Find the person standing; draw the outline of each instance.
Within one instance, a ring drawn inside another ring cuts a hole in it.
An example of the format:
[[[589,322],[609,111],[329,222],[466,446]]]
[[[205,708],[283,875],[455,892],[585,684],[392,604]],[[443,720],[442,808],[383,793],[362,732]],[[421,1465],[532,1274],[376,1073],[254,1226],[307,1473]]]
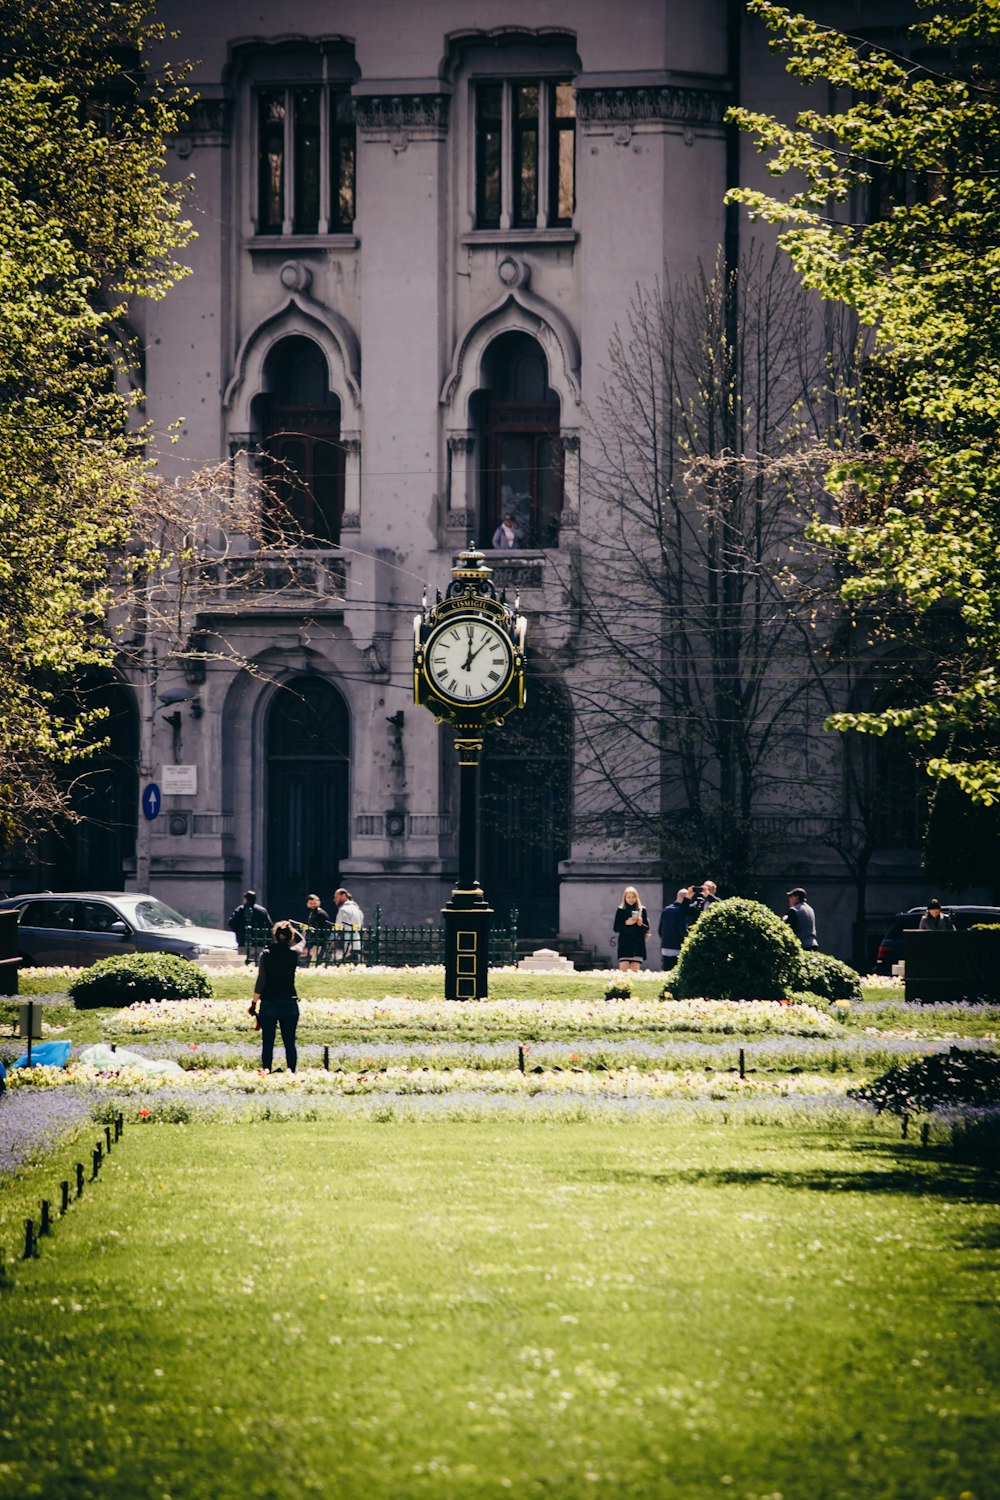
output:
[[[506,511],[503,515],[502,519],[493,536],[492,547],[496,550],[508,550],[517,549],[523,546],[524,533],[521,527],[517,525],[513,513]]]
[[[646,956],[646,941],[650,926],[647,912],[635,887],[626,887],[623,893],[622,900],[615,913],[613,930],[618,936],[618,952],[619,968],[625,971],[638,972]]]
[[[678,889],[674,902],[663,909],[658,927],[661,949],[662,967],[667,972],[675,966],[683,943],[689,929],[693,913],[691,905],[691,886]]]
[[[311,894],[306,897],[305,941],[306,967],[314,957],[317,964],[330,939],[331,920],[328,913],[321,907],[319,895]]]
[[[785,915],[784,920],[790,927],[804,949],[815,950],[819,948],[816,931],[816,920],[814,911],[806,899],[806,892],[801,886],[786,892],[789,903],[789,910]]]
[[[249,965],[252,960],[252,950],[262,946],[266,943],[272,926],[270,915],[264,906],[257,904],[257,893],[253,890],[248,890],[244,893],[243,902],[235,908],[229,919],[228,925],[235,934],[238,946],[246,949],[245,964]]]
[[[705,880],[702,884],[700,892],[700,908],[703,912],[712,904],[716,902],[720,899],[717,894],[717,886],[715,882],[710,880]]]
[[[299,1009],[296,988],[296,974],[299,956],[292,947],[301,936],[290,921],[278,921],[272,930],[271,941],[261,955],[250,1012],[258,1017],[262,1038],[261,1067],[271,1072],[276,1031],[280,1028],[288,1071],[294,1074],[297,1066],[296,1034],[299,1017]]]
[[[339,888],[334,894],[335,909],[334,926],[339,962],[358,962],[361,957],[361,930],[364,925],[364,913],[349,891],[344,888]]]
[[[918,930],[925,931],[932,931],[951,932],[955,931],[954,923],[949,913],[943,911],[940,902],[937,897],[932,897],[928,902],[925,914],[921,917]]]

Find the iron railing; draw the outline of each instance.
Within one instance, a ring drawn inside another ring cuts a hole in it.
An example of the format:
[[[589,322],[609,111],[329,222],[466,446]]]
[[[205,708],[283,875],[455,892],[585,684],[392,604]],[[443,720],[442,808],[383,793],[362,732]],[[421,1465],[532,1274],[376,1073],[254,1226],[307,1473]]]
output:
[[[300,966],[330,967],[343,964],[378,965],[405,967],[444,963],[444,926],[397,927],[383,924],[381,907],[376,905],[374,923],[357,928],[339,926],[303,928],[307,951],[300,961]],[[517,908],[511,908],[508,928],[493,928],[490,933],[489,962],[491,967],[511,965],[517,961]],[[243,952],[248,963],[256,963],[271,937],[267,927],[254,927],[246,932]]]

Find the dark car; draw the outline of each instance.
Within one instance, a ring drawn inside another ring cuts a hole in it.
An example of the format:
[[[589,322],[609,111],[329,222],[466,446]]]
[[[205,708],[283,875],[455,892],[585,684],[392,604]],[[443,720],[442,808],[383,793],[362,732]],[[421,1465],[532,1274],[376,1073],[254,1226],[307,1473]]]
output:
[[[904,961],[905,956],[905,931],[918,929],[921,918],[925,915],[927,909],[924,905],[912,908],[896,915],[881,941],[878,949],[875,972],[882,975],[891,975],[893,964]],[[942,911],[951,917],[955,930],[964,931],[979,923],[1000,923],[1000,907],[984,906],[956,905],[942,907]]]
[[[194,960],[237,958],[238,951],[234,934],[227,930],[199,927],[154,896],[130,893],[76,892],[40,892],[21,895],[0,901],[0,909],[18,909],[18,942],[24,965],[84,967],[102,958],[135,952],[164,951]]]

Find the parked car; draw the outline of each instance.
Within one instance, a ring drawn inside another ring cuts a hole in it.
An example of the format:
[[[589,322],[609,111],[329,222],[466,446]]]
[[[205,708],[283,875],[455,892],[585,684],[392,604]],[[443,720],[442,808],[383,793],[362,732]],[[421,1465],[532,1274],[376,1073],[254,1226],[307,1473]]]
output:
[[[142,894],[94,892],[40,892],[20,895],[0,901],[0,909],[18,910],[18,942],[24,965],[60,965],[83,967],[105,957],[136,952],[162,951],[194,960],[238,956],[235,935],[230,931],[198,926],[155,897]]]
[[[905,957],[905,931],[918,929],[920,920],[928,908],[924,905],[915,907],[896,915],[881,941],[878,949],[875,970],[876,974],[891,975],[893,964],[903,961]],[[955,905],[941,907],[950,916],[957,931],[964,931],[979,923],[1000,923],[1000,907],[984,906]]]

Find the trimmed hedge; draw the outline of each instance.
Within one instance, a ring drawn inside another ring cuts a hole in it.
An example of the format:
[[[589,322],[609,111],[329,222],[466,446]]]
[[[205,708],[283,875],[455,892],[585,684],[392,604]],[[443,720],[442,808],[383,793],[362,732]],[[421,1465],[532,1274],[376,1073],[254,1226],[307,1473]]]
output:
[[[212,985],[206,972],[189,959],[166,953],[125,954],[99,961],[87,969],[70,984],[68,992],[76,1008],[121,1007],[137,1002],[213,997]]]
[[[849,965],[830,955],[813,950],[801,952],[800,959],[802,974],[802,988],[831,1002],[839,1000],[861,1001],[863,997],[860,975]]]
[[[884,1110],[899,1114],[924,1112],[951,1106],[971,1106],[982,1109],[1000,1107],[1000,1053],[970,1048],[951,1047],[948,1053],[932,1054],[909,1063],[896,1065],[870,1083],[848,1090],[849,1096],[870,1103],[879,1111]]]
[[[684,942],[678,963],[670,977],[669,986],[678,999],[705,997],[713,999],[780,1000],[803,988],[801,944],[786,924],[765,905],[745,898],[731,898],[711,904],[700,916]]]

